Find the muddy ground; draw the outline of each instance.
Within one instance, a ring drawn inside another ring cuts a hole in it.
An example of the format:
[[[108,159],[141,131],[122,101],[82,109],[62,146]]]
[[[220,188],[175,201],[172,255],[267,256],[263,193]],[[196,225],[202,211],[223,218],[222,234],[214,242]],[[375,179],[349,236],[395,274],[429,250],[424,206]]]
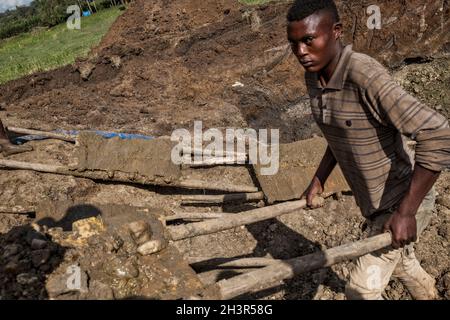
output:
[[[231,0],[211,1],[137,1],[116,22],[100,44],[87,59],[57,70],[30,76],[5,84],[0,91],[1,119],[9,126],[44,129],[96,129],[146,134],[154,136],[169,135],[176,128],[192,128],[194,120],[202,120],[205,127],[229,127],[280,128],[282,142],[292,142],[319,134],[309,112],[302,71],[286,46],[284,23],[287,4],[256,7],[244,7]],[[339,3],[346,29],[346,43],[354,43],[354,48],[375,56],[391,69],[398,81],[427,104],[450,117],[450,73],[448,21],[449,11],[447,1],[417,1],[396,2],[381,1],[385,29],[369,32],[365,26],[365,1],[347,1]],[[355,240],[364,236],[362,218],[350,194],[339,200],[328,200],[323,209],[297,212],[272,220],[175,243],[185,258],[205,257],[269,256],[276,258],[290,258]],[[0,200],[3,207],[34,206],[44,201],[76,201],[158,208],[166,215],[172,211],[237,212],[257,207],[264,203],[193,208],[181,206],[180,195],[190,191],[153,187],[143,187],[31,172],[1,170],[0,175]],[[33,217],[0,213],[0,299],[46,299],[55,295],[48,287],[49,279],[64,272],[64,268],[82,254],[84,249],[70,248],[44,237],[31,226]],[[417,255],[425,269],[435,277],[441,298],[450,299],[450,172],[444,172],[436,185],[439,193],[436,215],[417,245]],[[343,288],[353,262],[349,262],[298,277],[277,288],[253,295],[249,298],[280,299],[344,299]],[[49,140],[30,142],[35,152],[14,156],[10,159],[41,163],[68,165],[74,162],[75,147],[70,143]],[[217,167],[212,169],[186,170],[184,176],[244,184],[252,184],[252,177],[246,167]],[[125,298],[139,295],[139,290],[131,290],[136,280],[121,280],[129,290],[111,290],[114,286],[105,279],[97,280],[90,270],[87,275],[92,285],[88,292],[76,294],[70,298]],[[393,280],[386,291],[386,299],[411,299],[399,282]],[[232,275],[234,271],[216,275],[220,278]],[[174,298],[169,293],[157,298]],[[45,240],[46,244],[40,243],[32,239]],[[201,277],[211,279],[210,274]],[[165,283],[168,288],[175,284]]]

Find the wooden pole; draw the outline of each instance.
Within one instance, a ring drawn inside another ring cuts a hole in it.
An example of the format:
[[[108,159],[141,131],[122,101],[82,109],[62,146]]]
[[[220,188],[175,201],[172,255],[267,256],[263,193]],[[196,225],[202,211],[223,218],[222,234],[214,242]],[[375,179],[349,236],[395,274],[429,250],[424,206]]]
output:
[[[225,165],[245,165],[245,160],[243,161],[238,162],[238,161],[234,159],[220,158],[211,158],[213,159],[209,159],[192,163],[188,165],[193,168],[200,167],[212,166]]]
[[[61,134],[59,133],[50,132],[38,130],[29,129],[12,127],[7,127],[7,131],[20,134],[31,135],[37,135],[69,142],[76,142],[76,135]]]
[[[390,245],[392,241],[390,233],[384,233],[379,235],[359,241],[347,244],[326,250],[314,253],[304,256],[283,261],[275,262],[266,267],[256,270],[228,279],[219,281],[215,284],[219,289],[222,299],[231,299],[247,293],[255,292],[276,286],[282,281],[293,277],[299,274],[330,266],[343,261],[357,258],[368,253],[373,252],[386,247]]]
[[[182,219],[213,219],[222,218],[226,216],[227,216],[227,214],[219,213],[211,213],[191,212],[180,212],[173,215],[164,217],[165,222],[166,221],[170,221]]]
[[[209,268],[221,269],[226,268],[259,268],[268,266],[276,262],[279,262],[283,260],[270,258],[258,257],[242,258],[238,259],[230,258],[215,258],[207,259],[203,258],[201,261],[199,257],[195,258],[188,258],[187,260],[190,265],[196,270],[200,269]]]
[[[236,227],[274,218],[303,208],[307,205],[306,200],[299,200],[297,201],[287,202],[234,214],[233,215],[208,221],[170,227],[168,229],[172,240],[180,240],[197,236],[204,235],[235,228]],[[315,200],[320,201],[319,196]]]
[[[244,202],[259,201],[264,199],[264,192],[256,192],[254,193],[241,193],[218,195],[190,195],[182,196],[182,203],[204,203],[217,204],[233,202]]]
[[[10,207],[0,206],[0,214],[16,214],[25,215],[27,214],[34,213],[36,209],[31,207],[26,207],[18,206]]]
[[[181,188],[207,190],[213,190],[227,192],[254,192],[258,191],[256,187],[250,186],[231,185],[217,182],[214,183],[197,180],[184,180],[168,183],[160,179],[156,180],[143,175],[120,172],[119,171],[109,172],[97,170],[81,170],[77,168],[24,162],[0,159],[0,167],[12,169],[27,170],[64,175],[86,178],[95,180],[112,181],[127,183]]]
[[[229,152],[223,149],[222,154],[216,156],[220,157],[236,159],[247,159],[248,155],[245,153]],[[183,153],[184,154],[201,155],[205,155],[205,150],[204,150],[200,148],[193,148],[187,147],[182,149]],[[213,153],[210,156],[214,157],[217,154]]]

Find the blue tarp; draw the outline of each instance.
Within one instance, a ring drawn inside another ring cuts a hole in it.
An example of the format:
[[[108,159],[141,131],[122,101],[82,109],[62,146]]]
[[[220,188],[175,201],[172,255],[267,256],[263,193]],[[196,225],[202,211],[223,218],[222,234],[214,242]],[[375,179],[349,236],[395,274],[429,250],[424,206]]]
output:
[[[116,137],[119,137],[120,139],[129,140],[141,139],[142,140],[152,140],[156,137],[137,134],[121,133],[111,132],[96,130],[86,130],[89,132],[93,132],[103,137],[108,139]],[[37,135],[26,135],[28,136],[23,136],[15,138],[13,142],[17,144],[22,144],[28,141],[41,140],[48,139],[48,137]],[[76,136],[79,135],[80,131],[74,130],[63,130],[59,129],[52,132],[57,133]]]

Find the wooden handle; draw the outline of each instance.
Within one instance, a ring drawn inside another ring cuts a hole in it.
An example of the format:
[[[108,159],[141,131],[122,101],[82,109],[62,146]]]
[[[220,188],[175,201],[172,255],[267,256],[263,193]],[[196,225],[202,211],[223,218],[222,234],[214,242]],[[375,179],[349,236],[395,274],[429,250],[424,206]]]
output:
[[[219,288],[222,299],[230,299],[246,293],[254,292],[266,289],[277,285],[283,280],[291,278],[299,274],[330,266],[343,261],[357,258],[368,253],[373,252],[386,247],[390,245],[392,240],[390,233],[384,233],[379,235],[362,240],[304,256],[287,260],[275,262],[266,267],[237,276],[230,279],[218,281],[215,285]]]

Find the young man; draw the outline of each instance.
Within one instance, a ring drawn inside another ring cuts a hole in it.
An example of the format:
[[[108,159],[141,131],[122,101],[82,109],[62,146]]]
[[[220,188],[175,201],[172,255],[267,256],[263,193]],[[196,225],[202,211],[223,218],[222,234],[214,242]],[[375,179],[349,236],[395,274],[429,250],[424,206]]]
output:
[[[322,192],[324,184],[337,162],[341,168],[360,208],[367,221],[371,235],[388,231],[392,233],[392,247],[359,258],[346,287],[347,299],[382,299],[382,294],[392,275],[399,277],[415,299],[435,299],[437,295],[433,278],[423,270],[414,255],[413,244],[430,221],[434,205],[434,191],[432,187],[443,169],[450,166],[450,128],[446,118],[422,104],[396,84],[383,66],[369,56],[352,51],[352,46],[342,46],[341,40],[343,29],[335,3],[331,0],[297,0],[289,10],[287,31],[293,52],[306,71],[305,78],[313,115],[328,142],[328,147],[316,173],[305,194],[310,205],[314,196]],[[417,141],[415,156],[411,157],[402,135]]]
[[[3,156],[7,157],[11,155],[26,152],[31,151],[34,149],[30,146],[21,146],[12,144],[9,139],[1,121],[0,119],[0,151],[3,155]]]

